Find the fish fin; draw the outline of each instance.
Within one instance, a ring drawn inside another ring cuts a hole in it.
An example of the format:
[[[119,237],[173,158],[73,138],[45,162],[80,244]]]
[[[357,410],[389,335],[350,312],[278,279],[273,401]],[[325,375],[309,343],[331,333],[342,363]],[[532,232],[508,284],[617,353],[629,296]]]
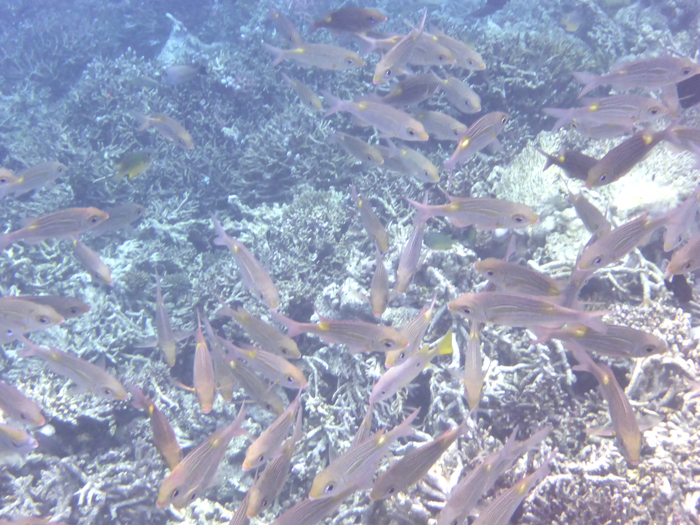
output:
[[[560,129],[572,121],[571,110],[558,108],[543,108],[542,112],[551,117],[558,118],[554,125],[551,131],[555,131]]]
[[[553,156],[547,153],[541,149],[540,148],[536,148],[536,150],[540,153],[545,156],[546,160],[545,166],[543,167],[543,171],[545,171],[554,164],[553,160]]]
[[[578,99],[582,97],[599,86],[600,78],[598,75],[592,73],[584,72],[574,72],[573,75],[576,80],[580,83],[584,85],[578,97]]]
[[[324,99],[324,102],[328,102],[330,105],[330,107],[324,116],[329,116],[338,112],[341,111],[343,106],[345,102],[332,94],[327,90],[321,90],[321,93]]]
[[[592,311],[582,312],[582,318],[578,321],[582,324],[590,328],[596,332],[604,335],[607,331],[607,325],[602,321],[601,317],[611,313],[611,311],[607,310],[605,311]]]
[[[452,354],[453,352],[454,331],[451,328],[436,345],[437,353],[438,356]]]
[[[587,427],[585,430],[586,434],[593,435],[600,437],[615,437],[616,433],[611,423],[607,425],[596,427]]]
[[[153,119],[144,114],[137,112],[135,112],[131,115],[136,119],[138,126],[137,132],[142,132],[148,129],[153,123]]]
[[[22,343],[23,347],[18,353],[18,357],[25,358],[32,357],[38,355],[37,349],[40,347],[32,342],[24,336],[20,336],[19,339]]]
[[[276,311],[271,310],[271,316],[278,322],[284,326],[287,330],[287,336],[291,338],[295,337],[299,335],[304,332],[301,327],[302,323],[299,323],[287,317]]]
[[[659,415],[648,414],[637,418],[637,423],[640,431],[644,431],[648,430],[652,428],[664,420],[664,416]]]
[[[0,234],[0,251],[3,251],[9,247],[14,241],[13,237],[10,232],[7,234]]]
[[[410,205],[414,207],[416,211],[415,223],[423,223],[432,217],[427,204],[417,202],[405,197],[405,199]]]
[[[272,66],[276,66],[280,64],[285,59],[284,54],[284,50],[280,48],[275,47],[265,43],[263,43],[263,47],[269,52],[273,55],[273,59]]]

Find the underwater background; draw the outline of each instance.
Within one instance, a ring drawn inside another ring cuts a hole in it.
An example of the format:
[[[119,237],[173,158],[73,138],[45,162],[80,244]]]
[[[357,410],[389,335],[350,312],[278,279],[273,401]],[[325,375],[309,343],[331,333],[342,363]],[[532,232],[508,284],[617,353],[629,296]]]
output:
[[[468,126],[489,112],[507,112],[510,120],[498,137],[502,147],[480,152],[451,170],[442,166],[456,147],[455,141],[393,142],[420,150],[440,170],[437,185],[353,158],[331,139],[334,132],[343,132],[386,147],[384,136],[371,127],[358,127],[349,116],[309,110],[286,83],[281,73],[344,100],[386,90],[372,84],[378,54],[363,56],[364,66],[336,71],[302,67],[287,59],[277,66],[263,44],[289,48],[269,14],[274,8],[290,19],[306,40],[362,52],[361,40],[310,25],[344,4],[312,0],[266,1],[4,0],[0,5],[0,164],[15,175],[38,163],[57,160],[65,167],[52,183],[0,201],[3,232],[17,231],[24,219],[70,208],[110,209],[130,202],[132,227],[80,238],[109,268],[109,284],[84,270],[72,239],[10,245],[0,256],[0,295],[52,295],[78,298],[90,307],[86,313],[27,337],[39,346],[57,348],[103,366],[127,388],[135,384],[157,405],[173,428],[183,455],[238,416],[245,401],[247,436],[234,437],[209,488],[182,509],[156,506],[159,490],[170,469],[155,446],[148,414],[122,399],[81,391],[38,359],[22,357],[23,342],[13,339],[0,347],[0,377],[38,404],[48,427],[30,430],[37,445],[19,456],[3,443],[0,470],[0,522],[34,517],[70,524],[221,524],[230,522],[256,477],[241,467],[248,445],[277,418],[238,386],[228,402],[220,394],[207,414],[193,392],[198,310],[223,337],[245,348],[253,342],[231,318],[216,314],[224,301],[276,324],[268,306],[251,294],[231,252],[216,243],[212,217],[253,253],[279,290],[279,313],[303,323],[332,318],[403,328],[435,301],[424,341],[432,343],[454,330],[453,354],[438,356],[406,389],[373,406],[372,432],[394,428],[419,406],[414,435],[400,438],[391,451],[397,457],[471,418],[464,436],[447,448],[421,482],[392,497],[375,502],[365,489],[350,493],[327,523],[374,525],[433,524],[456,482],[489,454],[501,450],[513,430],[521,441],[550,426],[549,435],[494,482],[479,509],[547,461],[550,472],[524,498],[512,524],[700,524],[699,334],[692,273],[685,293],[675,293],[664,272],[669,259],[660,233],[592,276],[579,295],[594,310],[607,310],[606,322],[644,330],[663,340],[668,350],[642,359],[604,357],[639,417],[650,416],[638,465],[629,462],[617,440],[587,430],[608,423],[608,407],[593,375],[571,370],[576,362],[557,339],[535,344],[525,329],[485,323],[480,333],[485,381],[472,414],[460,377],[471,324],[446,307],[461,294],[483,290],[486,279],[473,267],[477,260],[513,253],[512,260],[563,282],[568,279],[590,235],[572,207],[568,190],[583,186],[556,167],[546,169],[540,149],[553,155],[562,147],[599,159],[624,138],[591,138],[570,127],[551,131],[554,120],[541,109],[575,107],[581,87],[573,72],[608,73],[617,63],[653,56],[695,57],[700,39],[700,6],[696,0],[382,1],[371,4],[388,18],[377,30],[402,36],[421,24],[469,44],[485,61],[485,70],[432,67],[440,76],[457,75],[480,97],[480,112],[468,115],[453,108],[440,90],[416,108],[445,112]],[[386,369],[381,352],[352,353],[342,344],[327,344],[312,334],[295,337],[302,357],[293,361],[309,382],[301,395],[303,425],[280,497],[253,521],[269,523],[308,495],[315,475],[349,446],[368,411],[370,391]],[[394,295],[379,320],[367,302],[378,250],[365,232],[350,191],[353,184],[386,227],[390,241],[383,260],[391,280],[414,226],[414,202],[445,203],[441,189],[453,196],[497,198],[525,205],[540,217],[525,229],[458,227],[441,217],[428,220],[417,269],[405,293]],[[584,192],[616,227],[644,214],[660,217],[690,198],[699,183],[694,154],[661,144],[619,181]],[[156,272],[172,328],[179,337],[175,364],[169,367],[156,344]],[[141,130],[144,117],[174,119],[192,138],[179,144],[180,128]],[[287,407],[298,390],[275,386],[261,394],[277,393]],[[697,107],[682,115],[684,126],[700,126]],[[172,65],[193,66],[183,77],[171,78]],[[136,171],[118,174],[127,157]],[[654,129],[663,129],[675,120],[668,114]],[[316,523],[307,516],[281,523]]]

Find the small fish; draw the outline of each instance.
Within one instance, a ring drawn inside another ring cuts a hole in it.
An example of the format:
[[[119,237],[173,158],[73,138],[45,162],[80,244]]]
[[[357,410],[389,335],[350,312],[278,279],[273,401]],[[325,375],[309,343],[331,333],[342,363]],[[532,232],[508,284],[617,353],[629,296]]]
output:
[[[376,254],[375,270],[371,282],[369,300],[373,313],[377,317],[381,317],[385,310],[390,296],[388,274],[382,258],[382,253],[377,246]]]
[[[380,431],[373,434],[366,440],[351,447],[344,453],[331,462],[328,466],[315,476],[309,495],[309,499],[318,499],[333,498],[348,488],[362,486],[371,480],[376,470],[377,465],[388,451],[391,444],[399,438],[412,435],[415,430],[409,425],[418,415],[420,407],[412,413],[399,425],[387,433]]]
[[[428,232],[424,237],[424,242],[427,247],[433,250],[442,251],[450,251],[454,245],[458,244],[458,241],[453,238],[452,236],[438,232]]]
[[[564,149],[560,155],[552,155],[543,151],[539,148],[536,148],[538,152],[545,156],[546,162],[543,171],[546,171],[550,166],[555,165],[562,169],[567,176],[584,182],[587,180],[589,171],[598,161],[597,159],[576,151]]]
[[[16,297],[17,299],[51,307],[61,316],[65,319],[77,318],[90,311],[90,306],[77,298],[65,296],[47,295],[25,295]],[[10,296],[5,298],[12,298]]]
[[[445,216],[456,228],[464,228],[471,225],[480,230],[493,230],[503,228],[524,228],[538,222],[538,216],[526,205],[494,198],[473,198],[457,197],[445,194],[450,203],[441,205],[429,205],[406,199],[417,211],[417,220],[424,221],[434,217]]]
[[[683,275],[691,273],[700,268],[700,235],[696,234],[682,247],[673,253],[665,271],[665,275]]]
[[[426,223],[418,215],[414,220],[414,227],[400,254],[398,265],[391,297],[393,298],[403,294],[408,289],[413,277],[419,268]]]
[[[577,72],[573,73],[574,78],[580,83],[584,85],[578,97],[582,97],[599,86],[609,85],[616,89],[621,91],[639,88],[650,90],[658,89],[667,85],[674,84],[700,73],[700,67],[691,60],[685,57],[666,56],[641,59],[617,64],[608,75],[596,75],[591,73]]]
[[[256,297],[264,302],[270,309],[274,310],[279,307],[280,301],[278,292],[268,273],[260,263],[244,245],[237,240],[227,235],[221,224],[214,214],[211,219],[218,237],[214,238],[214,244],[228,247],[236,260],[241,278],[249,292]]]
[[[7,195],[12,195],[16,198],[31,191],[40,189],[53,183],[59,177],[65,174],[68,169],[65,165],[57,161],[50,161],[37,164],[30,167],[17,175],[14,181],[10,181],[5,188],[0,179],[0,199]],[[9,179],[8,172],[1,178],[5,180]]]
[[[571,33],[575,33],[580,27],[583,20],[583,16],[580,10],[576,9],[563,14],[561,19],[560,24],[566,32]]]
[[[277,457],[283,452],[283,445],[300,409],[300,398],[302,390],[300,389],[296,397],[276,420],[255,439],[247,449],[243,463],[241,468],[245,471],[260,467]]]
[[[665,226],[664,238],[664,244],[663,248],[665,252],[670,252],[679,246],[683,241],[690,230],[696,218],[697,212],[700,207],[700,184],[693,193],[683,203],[664,214],[667,219]]]
[[[416,120],[421,122],[429,136],[435,139],[440,140],[458,141],[461,136],[465,134],[467,130],[467,126],[450,116],[439,112],[431,111],[426,111],[412,115]]]
[[[456,441],[458,437],[466,432],[467,418],[461,425],[445,432],[430,442],[411,450],[393,464],[376,479],[369,497],[374,501],[381,500],[400,492],[420,481],[440,458],[447,449]]]
[[[173,332],[169,315],[165,306],[161,290],[160,278],[156,267],[156,323],[157,345],[160,349],[168,366],[173,367],[176,362],[177,342]]]
[[[38,357],[44,360],[51,371],[58,375],[66,377],[74,382],[77,388],[74,393],[90,392],[100,397],[115,400],[121,400],[125,398],[127,393],[120,382],[114,377],[100,367],[77,356],[59,350],[55,348],[47,349],[40,347],[22,336],[21,340],[24,346],[18,355],[23,358]]]
[[[138,204],[129,202],[110,208],[103,210],[110,216],[107,220],[87,232],[94,237],[124,229],[131,229],[131,225],[143,217],[146,211],[145,207]]]
[[[279,33],[284,36],[286,43],[294,47],[300,47],[303,43],[303,39],[293,23],[287,17],[274,7],[271,7],[268,14],[268,19],[273,21]]]
[[[433,73],[449,103],[459,111],[466,114],[473,114],[481,111],[481,100],[477,93],[472,90],[469,86],[457,78],[449,75],[444,80]]]
[[[424,31],[418,40],[408,61],[407,65],[428,66],[440,66],[444,67],[456,64],[456,58],[452,52],[446,47],[440,44],[437,37],[429,34]]]
[[[626,174],[647,156],[656,145],[663,139],[667,132],[665,131],[651,132],[645,131],[639,132],[612,149],[605,155],[590,169],[586,182],[586,188],[599,187],[613,183]]]
[[[502,112],[492,112],[482,117],[469,127],[465,134],[459,139],[457,148],[450,158],[444,163],[445,167],[450,169],[459,164],[464,162],[477,152],[495,142],[498,145],[497,136],[505,127],[510,119],[510,115]]]
[[[287,328],[289,337],[294,337],[302,333],[312,333],[328,344],[346,345],[352,353],[371,351],[385,352],[404,347],[409,343],[395,328],[359,321],[338,320],[326,318],[319,315],[320,323],[300,323],[273,311],[273,317]]]
[[[339,71],[355,69],[359,68],[365,65],[364,61],[357,53],[337,46],[326,44],[313,44],[305,43],[295,48],[289,50],[277,48],[273,46],[263,43],[264,48],[273,55],[273,66],[278,65],[285,60],[290,60],[303,67],[309,68],[313,67],[325,70]]]
[[[482,323],[489,323],[517,327],[550,326],[560,326],[566,323],[577,323],[588,327],[597,332],[604,334],[608,326],[599,318],[610,312],[604,311],[582,311],[561,307],[543,297],[521,295],[498,292],[483,292],[481,293],[467,293],[460,296],[448,304],[448,309],[452,312],[468,319]]]
[[[411,356],[420,350],[424,339],[431,322],[437,294],[435,294],[431,303],[426,303],[420,312],[404,326],[400,329],[400,333],[409,341],[408,345],[404,348],[391,351],[386,353],[385,362],[385,367],[389,368],[393,366],[402,364]]]
[[[198,325],[195,334],[196,345],[193,369],[193,376],[194,390],[201,409],[203,413],[207,414],[211,412],[216,395],[216,385],[213,361],[203,335],[201,328],[200,312],[197,310]]]
[[[315,499],[307,498],[297,503],[277,517],[270,525],[315,525],[320,522],[329,515],[334,513],[350,495],[360,489],[356,486],[349,486],[332,497],[321,499]]]
[[[414,28],[406,35],[399,40],[380,60],[375,67],[373,79],[373,84],[378,85],[388,82],[393,79],[408,62],[419,39],[422,35],[427,14],[427,9],[426,11],[419,29]]]
[[[43,426],[46,422],[38,405],[13,386],[0,380],[0,410],[7,416],[24,425],[35,427]]]
[[[42,304],[19,297],[9,296],[0,298],[0,327],[13,329],[14,334],[2,334],[6,337],[12,337],[5,342],[13,340],[18,337],[23,333],[44,330],[50,327],[63,323],[65,320],[62,315],[49,305]]]
[[[107,285],[111,285],[113,281],[111,277],[111,269],[101,259],[97,253],[78,239],[74,239],[73,243],[74,253],[75,257],[89,274],[94,281]]]
[[[386,95],[378,99],[382,103],[397,107],[413,105],[428,99],[435,93],[439,84],[439,79],[433,74],[419,74],[408,77],[401,81]]]
[[[141,150],[128,154],[121,159],[117,164],[118,171],[115,177],[117,181],[121,181],[127,174],[130,180],[144,172],[152,165],[153,159],[153,153],[148,150]]]
[[[231,308],[222,303],[222,307],[216,313],[217,316],[226,316],[230,317],[246,331],[253,341],[265,349],[281,355],[282,357],[296,359],[302,356],[295,341],[279,331],[278,329],[259,318],[251,314],[241,306],[236,309]]]
[[[326,15],[323,19],[312,22],[312,31],[322,28],[324,28],[334,31],[338,31],[354,33],[359,33],[373,29],[380,24],[386,21],[387,17],[377,9],[371,9],[356,7],[345,7],[340,9],[332,11]]]
[[[312,111],[323,111],[323,105],[321,100],[311,88],[305,84],[282,73],[282,76],[287,86],[293,89],[299,98],[303,105]]]
[[[367,201],[362,195],[358,194],[353,184],[351,187],[351,195],[359,210],[361,219],[363,226],[369,237],[375,241],[380,251],[384,253],[389,250],[389,239],[386,230],[380,220],[369,205]]]
[[[0,423],[0,457],[4,456],[17,454],[24,456],[30,453],[38,447],[38,443],[26,430],[17,428],[4,424]]]
[[[134,385],[129,385],[129,390],[132,396],[132,404],[135,408],[146,411],[149,416],[153,439],[154,444],[163,457],[171,472],[181,460],[182,454],[174,430],[161,410],[155,405],[153,401],[144,395],[140,388]]]
[[[669,110],[657,99],[635,95],[616,95],[599,99],[583,99],[584,107],[570,109],[552,108],[544,108],[542,112],[557,119],[552,131],[560,129],[574,120],[578,123],[590,121],[596,123],[609,123],[630,126],[636,123],[649,122],[656,120],[668,114]]]
[[[280,396],[272,389],[268,383],[263,380],[257,375],[247,366],[241,360],[237,360],[229,355],[229,366],[236,380],[240,385],[249,397],[257,403],[263,408],[274,415],[280,415],[284,410],[283,402]]]
[[[577,215],[582,221],[587,230],[591,233],[601,235],[608,232],[612,229],[612,225],[598,209],[584,197],[582,191],[575,195],[570,190],[569,195],[571,201],[574,206]]]
[[[353,115],[357,121],[363,125],[372,125],[384,136],[391,138],[397,138],[408,141],[427,141],[429,137],[421,123],[414,119],[407,113],[382,103],[368,101],[352,102],[340,100],[327,91],[323,91],[324,98],[331,103],[331,108],[326,112],[325,117],[338,112],[347,112]]]
[[[473,49],[468,45],[445,34],[436,29],[431,32],[437,38],[437,42],[451,51],[456,60],[455,65],[465,69],[478,71],[485,70],[486,66],[480,54]]]
[[[364,164],[378,166],[384,164],[384,159],[378,148],[365,142],[362,140],[348,134],[336,131],[332,133],[329,138],[329,142],[333,142],[338,144],[349,154],[356,158]]]
[[[437,167],[426,157],[419,152],[411,148],[404,146],[397,147],[391,140],[386,139],[389,146],[390,157],[399,160],[407,173],[411,174],[417,181],[430,184],[438,182],[440,177]]]
[[[201,75],[205,75],[207,71],[205,66],[181,65],[171,65],[166,68],[162,77],[161,82],[166,85],[173,86],[182,84],[193,81]]]
[[[194,150],[194,145],[192,137],[182,125],[174,119],[164,114],[156,114],[149,116],[139,113],[135,113],[135,117],[139,125],[138,132],[142,132],[153,126],[160,134],[164,139],[186,150]]]
[[[485,278],[492,282],[502,291],[539,296],[556,296],[560,294],[566,283],[553,279],[541,273],[519,264],[493,258],[477,261],[474,265],[475,270]]]
[[[49,238],[64,239],[77,237],[107,220],[108,214],[93,207],[87,208],[70,208],[57,211],[35,218],[28,218],[23,221],[21,229],[0,235],[0,251],[7,249],[12,244],[19,241],[24,241],[30,244],[37,244]]]
[[[204,490],[209,487],[223,458],[232,438],[245,433],[242,427],[246,413],[244,406],[238,416],[229,426],[218,429],[195,448],[179,463],[163,481],[160,487],[156,504],[159,509],[172,505],[177,509],[182,509],[201,496]]]
[[[470,324],[470,331],[465,352],[465,358],[464,371],[462,379],[465,389],[468,405],[472,411],[478,408],[483,395],[483,391],[485,376],[483,368],[482,353],[480,335],[481,325],[475,322]]]
[[[233,393],[237,383],[238,382],[229,364],[229,361],[226,356],[226,351],[218,340],[209,321],[205,315],[204,324],[206,339],[208,341],[213,365],[216,385],[218,385],[218,392],[225,401],[230,403],[233,398]]]

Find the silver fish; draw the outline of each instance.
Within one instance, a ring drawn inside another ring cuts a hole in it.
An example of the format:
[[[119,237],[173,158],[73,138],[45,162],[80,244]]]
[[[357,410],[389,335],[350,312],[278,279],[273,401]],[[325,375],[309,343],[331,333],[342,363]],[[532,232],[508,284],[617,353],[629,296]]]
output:
[[[441,140],[458,141],[461,136],[465,134],[467,130],[467,126],[450,116],[436,111],[425,111],[413,115],[415,119],[422,123],[427,133],[434,139]]]
[[[373,80],[374,85],[382,84],[388,82],[393,79],[408,62],[419,39],[423,32],[427,12],[426,10],[421,24],[419,28],[412,29],[411,32],[399,40],[380,60],[376,65]]]
[[[28,398],[15,387],[0,380],[0,411],[4,412],[7,416],[24,425],[28,425],[36,427],[42,426],[46,423],[39,407],[35,402]]]
[[[474,268],[484,277],[495,284],[501,291],[540,296],[558,296],[566,284],[519,264],[492,258],[488,258],[474,263]]]
[[[502,112],[492,112],[482,117],[469,127],[463,136],[459,139],[457,148],[450,158],[444,164],[445,167],[450,169],[461,163],[465,162],[470,157],[482,149],[493,143],[498,144],[497,137],[505,127],[510,119],[510,115]]]

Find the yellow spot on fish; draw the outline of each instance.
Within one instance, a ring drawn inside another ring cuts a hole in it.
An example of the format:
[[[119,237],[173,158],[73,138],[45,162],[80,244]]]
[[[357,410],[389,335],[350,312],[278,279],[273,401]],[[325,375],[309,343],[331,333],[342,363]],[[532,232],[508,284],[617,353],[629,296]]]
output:
[[[24,176],[20,176],[17,180],[18,185],[19,184],[24,182],[25,178]]]
[[[611,381],[610,377],[607,374],[603,376],[603,380],[602,382],[604,386],[609,386],[609,385]]]
[[[451,203],[446,206],[446,210],[449,212],[455,212],[459,211],[460,206],[458,202],[454,202],[452,203]]]
[[[317,324],[319,330],[323,332],[329,332],[331,328],[330,324],[327,322],[321,322]]]
[[[149,416],[150,416],[154,413],[155,407],[154,405],[149,405],[147,411],[148,409]]]
[[[239,250],[239,247],[237,246],[233,246],[232,250],[231,251],[235,254],[237,254]]]
[[[597,102],[588,106],[589,111],[594,112],[598,111],[599,107],[599,105]]]
[[[31,224],[26,228],[30,231],[34,231],[38,229],[39,227],[38,222],[37,224],[36,222]]]
[[[301,47],[291,50],[295,54],[303,54],[306,52],[305,48]]]
[[[572,333],[573,336],[579,338],[584,338],[588,331],[588,327],[580,327],[575,329]]]
[[[363,102],[358,103],[357,107],[358,109],[363,111],[367,109],[367,104],[364,100]]]
[[[326,23],[331,23],[332,21],[332,16],[328,16],[325,20]]]
[[[653,140],[653,135],[645,134],[643,135],[642,136],[642,140],[644,141],[645,145],[649,145]]]
[[[210,440],[210,444],[212,448],[218,448],[218,445],[219,447],[221,443],[221,439],[218,437],[217,437]]]
[[[563,155],[559,157],[558,156],[558,161],[562,163],[566,162],[565,161],[565,156]]]
[[[361,199],[357,201],[358,208],[361,208],[363,206],[363,202]]]
[[[516,489],[515,491],[518,496],[522,496],[526,494],[528,491],[528,484],[525,479],[521,481],[521,482],[517,484]]]
[[[387,436],[383,435],[377,438],[377,446],[381,447],[382,446],[386,443],[386,437]]]
[[[466,148],[470,143],[470,139],[468,138],[464,138],[460,143],[459,147],[462,148]]]
[[[398,95],[399,95],[403,93],[403,89],[402,87],[398,87],[395,91],[395,94]]]

